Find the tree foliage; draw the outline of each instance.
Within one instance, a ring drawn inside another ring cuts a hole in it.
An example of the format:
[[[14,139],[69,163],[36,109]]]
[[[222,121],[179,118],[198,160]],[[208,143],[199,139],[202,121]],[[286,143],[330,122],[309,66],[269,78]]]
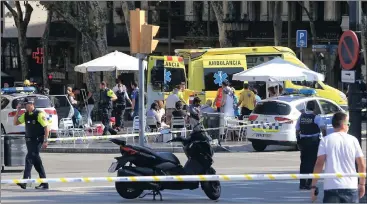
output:
[[[30,21],[33,10],[33,8],[29,3],[28,1],[22,1],[24,8],[25,8],[23,12],[20,1],[15,1],[14,3],[15,9],[10,5],[8,1],[3,1],[4,5],[5,5],[12,15],[18,32],[18,41],[21,64],[22,77],[23,81],[27,76],[28,78],[28,70],[29,72],[27,53],[26,51],[27,47],[27,37],[26,37],[28,25]]]

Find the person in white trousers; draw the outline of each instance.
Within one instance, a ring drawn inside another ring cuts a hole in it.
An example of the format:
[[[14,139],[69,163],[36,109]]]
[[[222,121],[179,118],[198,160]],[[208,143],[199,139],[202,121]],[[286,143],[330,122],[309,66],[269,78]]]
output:
[[[93,95],[92,93],[88,91],[86,84],[83,85],[87,96],[86,101],[87,99],[87,124],[90,128],[92,126],[93,122],[91,116],[91,114],[93,110],[95,101],[94,100]]]

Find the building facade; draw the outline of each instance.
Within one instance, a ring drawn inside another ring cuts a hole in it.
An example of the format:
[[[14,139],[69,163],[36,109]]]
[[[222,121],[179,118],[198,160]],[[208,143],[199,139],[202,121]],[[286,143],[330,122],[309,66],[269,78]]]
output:
[[[157,38],[160,42],[154,54],[161,55],[173,54],[174,49],[188,47],[219,47],[218,38],[218,26],[215,15],[209,1],[163,1],[159,2],[143,1],[135,1],[135,7],[148,11],[146,18],[149,24],[155,24],[161,26]],[[281,16],[283,23],[281,44],[287,47],[288,31],[288,19],[291,19],[291,47],[298,55],[300,50],[295,47],[296,30],[307,30],[311,36],[310,20],[305,10],[312,13],[313,22],[317,31],[316,40],[317,44],[335,45],[330,52],[335,52],[337,43],[343,30],[347,30],[349,25],[348,6],[347,1],[315,1],[311,6],[309,1],[302,4],[295,2],[281,2]],[[255,46],[274,45],[274,31],[272,22],[273,12],[269,2],[261,1],[222,1],[223,21],[228,27],[227,32],[235,46]],[[55,92],[59,93],[68,84],[72,85],[82,77],[73,71],[74,66],[80,63],[78,52],[78,45],[80,36],[77,31],[56,15],[52,22],[49,41],[50,45],[48,52],[51,57],[48,61],[50,69],[46,71],[54,76],[52,81]],[[37,2],[32,2],[34,9],[28,29],[27,35],[30,72],[29,77],[39,81],[42,77],[43,60],[42,38],[48,13],[41,7],[36,6]],[[6,73],[13,76],[19,81],[20,75],[19,50],[17,44],[17,34],[13,19],[8,13],[7,9],[2,6],[2,70]],[[109,51],[118,50],[129,54],[129,41],[123,15],[121,2],[117,1],[99,2],[106,11],[107,17],[107,38]],[[309,37],[308,48],[303,49],[303,60],[309,67],[313,67],[312,41]],[[332,70],[339,66],[336,58],[332,64],[328,64],[328,73],[333,73]],[[363,11],[366,12],[367,2],[362,2]],[[337,78],[338,76],[329,75],[329,78]],[[290,7],[291,13],[287,13]]]

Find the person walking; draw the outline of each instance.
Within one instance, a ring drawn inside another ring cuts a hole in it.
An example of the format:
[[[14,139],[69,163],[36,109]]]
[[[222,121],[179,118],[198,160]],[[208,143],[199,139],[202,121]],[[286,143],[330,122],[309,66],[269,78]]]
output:
[[[36,109],[34,105],[34,98],[26,97],[23,104],[17,104],[17,111],[13,122],[16,126],[21,124],[25,124],[25,138],[27,150],[27,154],[25,160],[25,167],[23,177],[23,179],[31,179],[31,174],[32,166],[34,166],[39,175],[39,178],[46,178],[46,174],[44,168],[40,155],[41,148],[47,148],[48,143],[47,141],[50,132],[49,125],[45,112]],[[48,189],[49,187],[48,183],[42,183],[35,189]],[[19,113],[23,105],[25,105],[26,112],[19,116]],[[27,184],[23,183],[16,184],[22,188],[22,189],[26,189],[26,185]]]
[[[300,168],[300,174],[307,174],[312,173],[317,157],[317,151],[319,143],[323,131],[325,134],[325,128],[321,117],[314,112],[315,108],[317,104],[313,101],[309,101],[306,106],[306,111],[302,113],[297,121],[296,126],[296,131],[297,141],[299,145],[300,149],[300,157],[301,161]],[[311,179],[300,179],[299,189],[304,190],[311,190]]]
[[[245,83],[243,86],[244,90],[241,92],[240,97],[238,102],[238,106],[241,107],[241,114],[239,119],[241,119],[242,120],[244,116],[249,116],[254,109],[255,108],[256,100],[254,92],[249,89],[249,84]]]
[[[100,108],[102,112],[102,123],[105,127],[103,133],[103,135],[107,135],[107,132],[110,132],[111,135],[116,135],[117,133],[117,131],[112,128],[110,124],[110,121],[112,109],[112,102],[117,100],[117,98],[115,94],[111,89],[107,88],[107,83],[103,81],[102,81],[100,85],[101,92],[100,97]]]
[[[123,88],[123,86],[120,82],[118,85],[118,90],[115,92],[117,99],[115,102],[115,111],[114,109],[116,120],[116,129],[119,131],[124,128],[124,115],[126,107],[126,102],[128,101],[131,105],[132,103],[127,93]]]
[[[334,129],[334,132],[321,139],[318,150],[317,159],[313,172],[314,174],[318,174],[322,172],[324,166],[325,166],[324,173],[329,173],[333,174],[338,173],[351,174],[362,173],[366,173],[366,165],[362,149],[356,137],[348,134],[349,126],[349,118],[347,114],[342,112],[334,113],[332,120],[332,125]],[[359,183],[357,177],[344,177],[340,178],[330,178],[324,179],[323,185],[324,193],[323,203],[358,203],[360,198],[364,197],[365,191],[365,184],[366,186],[365,178],[361,177],[359,179]],[[315,201],[317,197],[315,195],[316,186],[318,179],[312,179],[311,190],[311,200]]]

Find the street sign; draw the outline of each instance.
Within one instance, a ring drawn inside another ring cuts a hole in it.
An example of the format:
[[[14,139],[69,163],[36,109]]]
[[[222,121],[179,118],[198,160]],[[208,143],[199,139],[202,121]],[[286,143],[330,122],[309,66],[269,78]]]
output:
[[[341,81],[344,83],[355,83],[355,72],[353,69],[352,71],[348,70],[342,70],[341,73]]]
[[[328,51],[328,47],[330,46],[326,45],[312,45],[312,51],[315,52],[327,52]]]
[[[348,30],[343,33],[339,41],[338,48],[338,53],[341,64],[343,69],[348,70],[352,70],[358,61],[360,48],[359,40],[355,32]]]
[[[301,48],[306,48],[307,46],[307,30],[297,30],[296,33],[296,47]]]

